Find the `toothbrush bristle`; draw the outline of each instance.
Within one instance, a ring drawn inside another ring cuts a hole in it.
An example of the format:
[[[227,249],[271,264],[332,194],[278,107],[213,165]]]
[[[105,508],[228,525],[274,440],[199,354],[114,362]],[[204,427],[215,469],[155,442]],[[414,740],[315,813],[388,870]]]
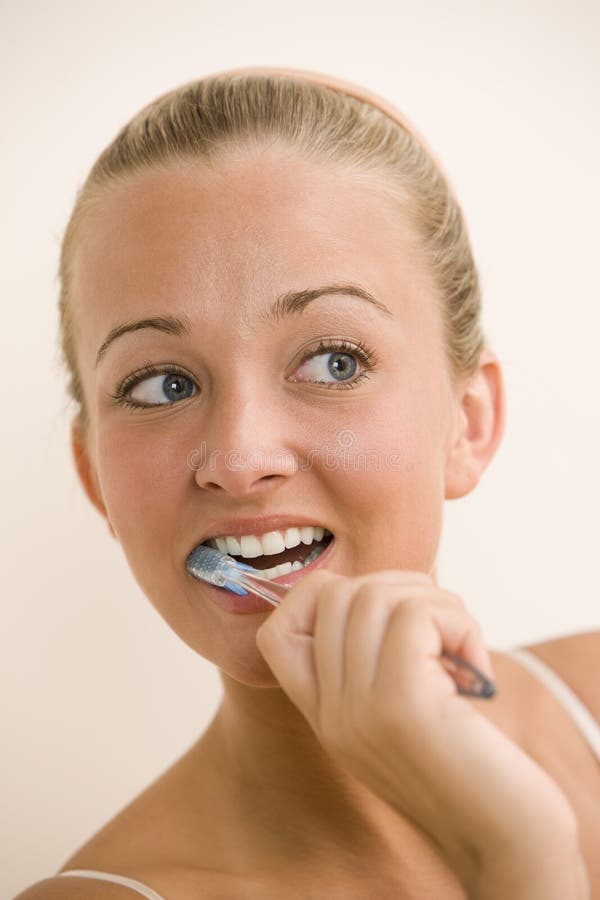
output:
[[[196,547],[188,556],[186,564],[187,570],[195,577],[206,581],[217,586],[222,586],[227,578],[227,570],[230,565],[235,562],[231,557],[214,548],[201,544]]]

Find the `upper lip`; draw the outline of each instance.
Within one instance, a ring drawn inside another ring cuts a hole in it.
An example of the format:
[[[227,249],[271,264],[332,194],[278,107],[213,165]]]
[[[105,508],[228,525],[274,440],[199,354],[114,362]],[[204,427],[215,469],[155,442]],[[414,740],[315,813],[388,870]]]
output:
[[[267,515],[249,518],[232,518],[212,521],[208,525],[205,532],[195,539],[194,547],[215,536],[230,536],[238,538],[244,535],[261,535],[270,531],[282,530],[295,526],[299,527],[313,525],[320,525],[317,518],[291,514],[282,514],[278,515]],[[328,531],[332,530],[322,525]]]

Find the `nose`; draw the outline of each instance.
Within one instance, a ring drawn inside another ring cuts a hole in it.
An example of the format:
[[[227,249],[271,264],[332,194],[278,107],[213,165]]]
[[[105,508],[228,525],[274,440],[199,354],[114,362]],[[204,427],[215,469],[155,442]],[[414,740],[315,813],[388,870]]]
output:
[[[282,486],[298,470],[298,454],[293,450],[288,418],[277,403],[267,404],[255,396],[251,397],[246,393],[230,391],[227,398],[215,405],[205,421],[211,423],[203,430],[202,439],[188,457],[197,486],[211,493],[240,497],[255,496]]]

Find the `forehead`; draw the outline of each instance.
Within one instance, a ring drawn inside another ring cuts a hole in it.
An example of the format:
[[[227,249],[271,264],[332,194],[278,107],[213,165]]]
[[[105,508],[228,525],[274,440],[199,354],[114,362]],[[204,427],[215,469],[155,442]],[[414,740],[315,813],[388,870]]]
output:
[[[109,187],[82,222],[72,267],[72,292],[77,339],[93,350],[106,331],[127,318],[139,318],[171,312],[209,321],[242,322],[289,289],[313,288],[332,281],[358,282],[406,320],[415,310],[422,319],[425,305],[432,306],[433,283],[416,238],[397,201],[387,198],[381,185],[356,179],[350,172],[298,159],[272,149],[236,155],[210,168],[194,161],[141,172]]]

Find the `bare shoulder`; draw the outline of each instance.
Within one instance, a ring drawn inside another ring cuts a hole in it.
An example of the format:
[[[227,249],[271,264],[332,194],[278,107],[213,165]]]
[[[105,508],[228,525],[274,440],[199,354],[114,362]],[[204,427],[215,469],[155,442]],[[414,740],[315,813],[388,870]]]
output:
[[[597,759],[570,715],[542,682],[508,653],[490,652],[492,664],[496,673],[498,689],[498,702],[504,696],[504,710],[501,704],[495,712],[491,707],[487,715],[518,744],[554,779],[571,803],[579,824],[581,846],[588,869],[593,896],[600,895],[600,857],[597,851],[600,838],[600,770]],[[589,631],[522,646],[549,666],[577,695],[596,720],[600,722],[600,631]]]
[[[498,694],[485,708],[481,705],[481,711],[521,744],[520,738],[535,731],[531,724],[537,724],[536,710],[546,715],[547,710],[557,711],[557,704],[545,686],[508,652],[489,650],[490,656],[496,677]],[[600,630],[561,636],[533,644],[523,645],[521,649],[527,650],[544,662],[564,681],[581,700],[596,720],[600,722]]]
[[[67,877],[52,877],[35,883],[16,896],[13,900],[132,900],[132,892],[130,888],[106,881],[74,876]]]
[[[596,720],[600,723],[600,630],[577,633],[556,638],[524,647],[550,666],[568,685],[578,696],[587,707]]]

